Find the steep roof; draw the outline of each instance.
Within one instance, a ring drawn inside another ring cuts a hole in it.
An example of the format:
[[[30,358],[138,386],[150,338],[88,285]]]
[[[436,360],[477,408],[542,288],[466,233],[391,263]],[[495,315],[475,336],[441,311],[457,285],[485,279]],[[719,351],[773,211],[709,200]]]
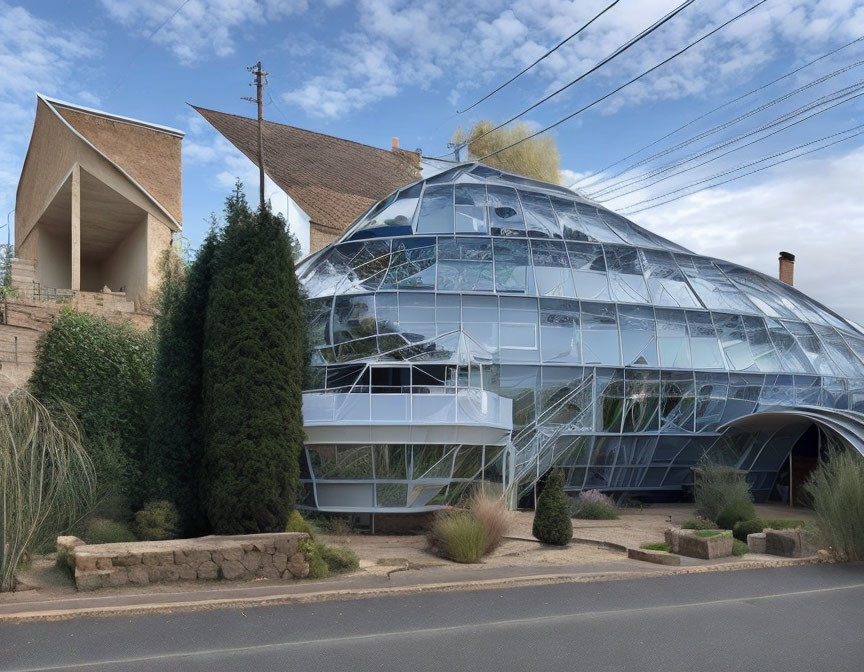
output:
[[[402,150],[391,151],[283,124],[264,121],[265,170],[268,176],[306,212],[314,223],[341,231],[375,202],[402,186],[420,178],[419,155]],[[257,165],[257,120],[207,109],[191,106],[251,161]]]

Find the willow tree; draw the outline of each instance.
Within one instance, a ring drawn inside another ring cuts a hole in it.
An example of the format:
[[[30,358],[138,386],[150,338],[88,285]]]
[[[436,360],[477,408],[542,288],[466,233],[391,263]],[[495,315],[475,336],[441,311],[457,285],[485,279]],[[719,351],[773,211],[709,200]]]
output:
[[[507,171],[543,181],[557,184],[560,180],[560,154],[553,136],[542,135],[527,139],[534,131],[531,126],[525,123],[519,123],[494,130],[496,124],[487,120],[480,120],[466,133],[461,127],[456,129],[451,141],[456,144],[467,143],[469,158],[473,160],[482,159],[485,164]],[[491,156],[486,156],[500,150],[505,150]]]
[[[299,456],[303,441],[302,414],[302,378],[305,356],[305,322],[285,219],[271,213],[268,205],[253,213],[239,185],[226,204],[226,223],[214,261],[205,328],[203,363],[204,507],[213,532],[222,534],[282,531],[298,490]]]
[[[70,415],[62,407],[50,413],[35,397],[24,390],[17,390],[0,402],[0,591],[13,590],[15,570],[27,553],[45,546],[53,537],[69,528],[89,507],[94,497],[95,485],[93,464],[83,448],[78,428]]]

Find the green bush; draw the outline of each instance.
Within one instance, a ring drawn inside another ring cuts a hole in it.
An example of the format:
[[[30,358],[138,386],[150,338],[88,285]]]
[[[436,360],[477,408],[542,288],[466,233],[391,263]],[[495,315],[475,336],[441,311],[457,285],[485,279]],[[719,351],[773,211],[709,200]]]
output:
[[[748,490],[745,490],[739,487],[735,487],[731,491],[725,505],[716,520],[718,527],[724,529],[733,529],[735,525],[740,522],[753,519],[755,516],[755,509]]]
[[[746,543],[748,535],[760,533],[766,528],[766,521],[757,518],[737,522],[733,528],[733,536],[742,542]]]
[[[487,546],[487,536],[483,526],[478,520],[467,511],[459,510],[440,511],[436,516],[430,531],[430,539],[442,555],[456,562],[465,563],[476,563],[483,557]]]
[[[732,556],[742,556],[750,552],[748,545],[744,542],[737,539],[733,540],[733,545]]]
[[[645,543],[640,546],[641,549],[646,550],[659,551],[668,552],[669,548],[668,544],[664,542],[653,542],[649,543]]]
[[[609,497],[596,490],[587,490],[579,493],[577,497],[570,500],[571,516],[579,519],[598,520],[610,520],[618,518],[617,508],[613,500]]]
[[[724,522],[732,521],[732,525],[739,520],[745,520],[755,517],[755,513],[752,509],[752,501],[745,473],[703,459],[696,471],[694,482],[694,495],[697,516],[720,523],[718,518],[725,513]],[[744,515],[748,508],[746,503],[750,503],[749,515]]]
[[[705,530],[717,529],[717,525],[713,521],[700,518],[685,521],[681,525],[682,529]]]
[[[357,570],[359,567],[359,559],[356,553],[351,549],[346,547],[330,546],[319,544],[319,554],[327,565],[329,573],[333,574]]]
[[[143,462],[148,439],[150,417],[154,340],[151,333],[140,331],[129,322],[117,323],[65,307],[37,343],[34,371],[30,383],[32,394],[49,408],[56,403],[67,404],[81,428],[83,446],[94,463],[101,513],[110,517],[128,518],[143,502]]]
[[[273,214],[267,206],[254,212],[250,209],[239,185],[226,204],[226,225],[216,252],[205,326],[203,362],[204,510],[215,534],[263,533],[283,530],[290,508],[294,505],[299,485],[299,456],[304,440],[302,413],[302,374],[305,364],[305,319],[284,218]]]
[[[285,528],[285,532],[296,532],[309,534],[310,537],[314,539],[315,533],[312,527],[302,516],[298,510],[294,509],[290,512]]]
[[[764,529],[770,529],[779,530],[803,528],[807,528],[810,524],[808,521],[797,519],[768,519],[764,521]]]
[[[309,571],[308,578],[315,579],[326,578],[329,573],[328,565],[321,554],[321,545],[308,540],[301,544],[300,549],[304,554],[309,565]]]
[[[806,492],[811,496],[818,529],[823,542],[827,544],[836,557],[850,561],[864,561],[864,459],[855,451],[841,451],[832,450],[813,472],[805,487]]]
[[[696,530],[693,535],[703,538],[723,537],[727,536],[731,536],[731,532],[727,530],[721,530]]]
[[[569,508],[568,498],[563,489],[564,483],[563,472],[559,469],[555,469],[550,474],[538,500],[533,523],[532,534],[541,542],[554,545],[565,546],[571,542],[573,534],[573,528]]]
[[[162,500],[148,503],[143,510],[139,511],[135,514],[135,531],[138,538],[144,541],[157,541],[176,538],[180,527],[180,517],[176,507],[171,502]]]
[[[136,541],[136,537],[128,525],[123,523],[111,520],[99,518],[95,518],[90,521],[86,528],[83,538],[88,544],[99,544],[133,542]]]

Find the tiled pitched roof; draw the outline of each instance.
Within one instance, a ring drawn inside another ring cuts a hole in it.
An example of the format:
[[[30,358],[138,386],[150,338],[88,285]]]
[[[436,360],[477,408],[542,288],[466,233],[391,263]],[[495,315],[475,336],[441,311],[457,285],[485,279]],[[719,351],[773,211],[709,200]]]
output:
[[[372,204],[402,186],[420,178],[419,155],[401,150],[394,152],[274,122],[264,121],[265,172],[277,185],[290,195],[315,223],[339,231],[343,230]],[[192,106],[197,111],[249,159],[257,165],[257,120]]]

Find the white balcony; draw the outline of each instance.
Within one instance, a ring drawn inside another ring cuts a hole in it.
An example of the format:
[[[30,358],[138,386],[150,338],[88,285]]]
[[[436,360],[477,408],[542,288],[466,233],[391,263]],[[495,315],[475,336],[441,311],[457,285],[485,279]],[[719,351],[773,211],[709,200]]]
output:
[[[478,388],[423,387],[419,388],[403,388],[398,392],[382,392],[367,388],[350,391],[318,391],[303,393],[304,430],[309,444],[438,444],[507,445],[512,428],[512,400]]]

